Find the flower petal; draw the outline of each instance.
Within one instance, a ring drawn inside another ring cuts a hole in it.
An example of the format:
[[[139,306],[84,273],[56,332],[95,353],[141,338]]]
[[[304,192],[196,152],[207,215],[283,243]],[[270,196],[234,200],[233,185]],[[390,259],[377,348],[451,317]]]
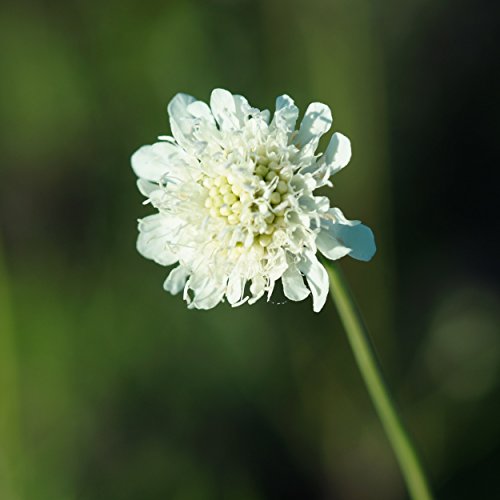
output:
[[[295,128],[296,122],[298,117],[299,111],[294,102],[288,95],[281,95],[276,100],[276,110],[271,125],[272,127],[280,129],[287,133],[291,133]]]
[[[318,163],[319,167],[325,166],[329,172],[328,176],[334,175],[348,164],[352,155],[351,144],[349,139],[344,135],[340,133],[334,133],[324,154]]]
[[[317,248],[323,255],[332,260],[336,260],[346,255],[361,261],[368,261],[372,258],[376,251],[376,247],[373,233],[371,229],[357,221],[351,221],[347,220],[338,208],[330,209],[330,214],[334,216],[332,221],[323,219],[321,223],[321,230],[316,239]]]
[[[302,259],[298,264],[299,269],[305,276],[313,297],[313,308],[314,312],[319,312],[325,304],[329,290],[329,279],[326,270],[313,253],[309,251],[303,254]]]
[[[376,246],[372,230],[361,223],[355,226],[348,226],[338,225],[337,234],[338,239],[344,242],[345,245],[351,248],[350,257],[363,261],[369,261],[374,255],[376,251]]]
[[[191,115],[187,110],[188,106],[198,100],[196,98],[188,94],[182,93],[178,93],[172,98],[167,107],[169,116],[171,120],[174,120],[180,123],[185,119],[191,117]]]
[[[330,108],[326,105],[321,103],[311,103],[308,107],[302,121],[297,135],[294,140],[294,143],[300,148],[306,150],[308,154],[314,154],[321,136],[329,130],[332,124],[332,116]]]
[[[164,283],[164,289],[174,295],[182,291],[183,290],[187,279],[189,275],[189,272],[187,268],[181,265],[179,265],[170,272]]]
[[[209,106],[205,103],[197,100],[192,96],[185,94],[177,94],[171,101],[168,106],[168,110],[170,117],[170,123],[173,135],[178,144],[182,146],[185,150],[195,155],[200,154],[209,142],[213,142],[217,143],[219,131],[217,129],[214,117]]]
[[[189,278],[184,289],[184,298],[188,303],[188,307],[191,309],[210,309],[216,306],[223,299],[225,291],[225,286],[223,286],[214,281],[210,276],[200,273],[194,273]],[[191,299],[189,295],[189,290],[192,290],[194,297]]]
[[[139,235],[137,241],[137,250],[146,258],[153,260],[161,265],[167,266],[177,262],[178,258],[176,254],[172,251],[172,243],[174,242],[182,224],[178,219],[161,214],[156,214],[147,217],[139,221],[138,230],[139,228]]]
[[[190,158],[178,145],[168,142],[159,142],[152,145],[146,145],[141,147],[132,155],[131,162],[132,167],[135,173],[138,177],[158,184],[166,175],[171,174],[181,179],[185,178],[189,168]]]
[[[195,118],[204,120],[210,123],[216,124],[214,118],[210,108],[205,102],[201,101],[197,101],[195,100],[188,104],[186,110],[190,116]]]
[[[191,144],[190,137],[192,133],[193,125],[193,117],[188,111],[188,106],[196,101],[196,98],[187,94],[177,93],[169,103],[167,108],[170,120],[170,124],[173,136],[181,146],[190,148]]]
[[[151,145],[145,145],[140,148],[132,155],[131,160],[132,167],[136,175],[140,178],[158,183],[167,170],[166,162],[166,158],[154,151]]]
[[[246,99],[240,95],[234,95],[224,89],[214,89],[211,94],[210,105],[213,115],[222,131],[232,131],[240,129],[248,120],[250,116],[259,114],[259,110],[251,107]],[[262,119],[265,119],[265,113],[260,113]]]
[[[325,229],[323,226],[316,239],[316,244],[319,251],[326,257],[331,260],[337,260],[347,255],[351,252],[351,249],[345,246],[335,236],[336,233],[333,228],[336,224],[329,223]]]
[[[238,120],[239,126],[242,126],[247,120],[250,114],[253,114],[260,111],[259,110],[251,107],[246,98],[240,95],[236,94],[233,97],[235,105],[235,115]]]
[[[158,189],[158,184],[154,183],[151,182],[141,178],[138,178],[137,183],[136,182],[138,189],[143,196],[148,197],[155,191]]]
[[[310,290],[305,286],[302,274],[300,272],[295,264],[291,263],[288,268],[282,276],[282,281],[283,289],[285,296],[289,299],[293,301],[299,301],[303,300],[310,294]]]
[[[188,105],[187,110],[192,115],[191,130],[189,135],[189,139],[193,144],[195,152],[199,154],[208,144],[218,145],[220,133],[216,125],[215,119],[209,106],[205,103],[201,101],[196,101]]]
[[[213,114],[221,130],[228,130],[237,129],[239,122],[236,116],[236,107],[234,99],[232,95],[229,91],[222,89],[213,89],[210,100],[210,105]]]
[[[256,275],[252,280],[250,287],[250,292],[252,296],[249,301],[250,305],[254,303],[264,295],[266,288],[266,281],[263,276]]]
[[[242,300],[246,283],[246,279],[236,270],[232,272],[228,280],[226,295],[228,302],[232,305],[236,304]]]

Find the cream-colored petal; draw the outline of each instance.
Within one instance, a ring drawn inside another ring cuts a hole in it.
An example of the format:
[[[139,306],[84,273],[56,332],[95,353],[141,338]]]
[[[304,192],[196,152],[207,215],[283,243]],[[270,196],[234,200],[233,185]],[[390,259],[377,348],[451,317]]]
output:
[[[312,293],[313,301],[313,308],[314,312],[319,312],[325,304],[329,291],[329,279],[325,267],[320,263],[315,254],[309,251],[304,254],[298,266],[300,271],[305,275],[308,285]]]
[[[244,293],[245,288],[246,280],[236,269],[229,277],[227,286],[226,295],[228,301],[232,306],[242,301]]]
[[[182,225],[181,221],[175,218],[167,216],[163,214],[155,214],[140,220],[138,225],[139,233],[137,241],[137,249],[143,256],[156,262],[162,265],[167,266],[177,262],[178,258],[173,249],[172,245]]]
[[[210,106],[213,114],[221,130],[233,130],[239,127],[239,122],[235,115],[236,109],[235,101],[232,94],[228,91],[224,89],[213,89],[210,100]]]
[[[344,135],[340,133],[334,133],[324,154],[318,163],[320,167],[324,165],[328,168],[329,176],[333,175],[345,167],[351,159],[352,153],[350,140]]]
[[[332,116],[330,108],[326,105],[321,103],[311,103],[308,107],[302,121],[297,135],[294,140],[294,143],[301,149],[308,152],[306,153],[313,155],[316,149],[320,139],[330,128],[332,124]]]
[[[295,264],[291,263],[288,268],[285,272],[282,277],[282,281],[283,289],[285,296],[289,299],[293,301],[299,301],[303,300],[310,294],[310,290],[305,286],[303,277]]]
[[[174,295],[180,293],[184,289],[186,281],[189,275],[189,272],[187,268],[181,265],[179,265],[170,272],[164,283],[164,289]]]
[[[184,291],[184,297],[187,302],[190,309],[210,309],[214,307],[223,300],[226,287],[216,282],[208,275],[201,273],[193,273],[187,281]],[[189,293],[191,289],[193,296],[191,299]]]
[[[368,261],[372,258],[376,251],[376,246],[372,230],[358,221],[353,221],[347,220],[342,212],[338,208],[334,208],[329,211],[333,219],[323,219],[321,223],[321,230],[317,237],[316,242],[318,250],[329,259],[336,260],[346,255],[358,260],[364,261]]]
[[[299,111],[293,100],[287,95],[281,95],[276,100],[276,110],[272,121],[271,126],[282,130],[288,134],[294,131],[299,112]]]
[[[140,178],[156,183],[158,183],[168,177],[175,178],[179,180],[185,179],[194,161],[190,156],[177,145],[169,142],[159,142],[154,144],[142,146],[132,155],[131,162],[132,167],[136,175]]]

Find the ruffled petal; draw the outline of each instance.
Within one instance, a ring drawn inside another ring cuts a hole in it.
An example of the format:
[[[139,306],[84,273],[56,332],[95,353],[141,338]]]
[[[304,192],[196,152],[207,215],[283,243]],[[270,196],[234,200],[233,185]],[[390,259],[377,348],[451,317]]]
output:
[[[313,301],[313,308],[314,312],[319,312],[325,304],[329,289],[329,279],[326,271],[313,252],[307,252],[302,256],[302,260],[298,264],[299,269],[305,276],[309,287],[312,293]]]
[[[321,103],[311,103],[308,107],[302,121],[297,135],[294,140],[294,143],[302,150],[304,154],[313,155],[316,149],[322,135],[326,133],[330,128],[332,124],[332,116],[330,108],[326,105]]]
[[[210,105],[213,114],[221,130],[225,131],[236,130],[242,127],[251,114],[255,114],[258,110],[250,106],[248,102],[243,96],[237,95],[232,95],[229,91],[222,89],[214,89],[211,94]]]
[[[330,210],[331,219],[323,219],[321,222],[321,230],[317,237],[316,242],[318,250],[326,257],[332,260],[336,260],[346,255],[361,261],[368,261],[372,258],[376,251],[376,246],[372,230],[358,221],[348,221],[337,207]]]
[[[222,285],[216,282],[208,275],[200,273],[194,273],[189,278],[184,289],[184,298],[187,302],[190,309],[210,309],[214,307],[223,300],[225,289],[225,285]],[[193,297],[191,298],[189,293],[191,289]]]
[[[230,130],[236,128],[238,124],[235,114],[236,108],[232,94],[228,91],[223,89],[213,89],[210,100],[210,105],[213,114],[221,130]]]
[[[328,177],[335,174],[346,166],[351,159],[352,153],[350,140],[344,135],[340,133],[334,133],[324,154],[318,163],[318,167],[324,167],[328,169]]]
[[[183,223],[177,219],[161,214],[156,214],[147,217],[139,221],[138,230],[139,228],[139,235],[137,241],[137,249],[143,256],[156,262],[161,265],[168,266],[178,261],[178,257],[172,250],[172,244],[175,240]]]
[[[207,141],[214,139],[218,132],[216,126],[215,121],[209,106],[205,103],[197,100],[192,96],[185,94],[177,94],[170,102],[168,106],[168,110],[172,132],[175,139],[183,148],[195,154],[199,154],[205,146]]]
[[[235,270],[229,277],[227,287],[226,296],[229,303],[234,306],[242,301],[244,293],[245,288],[246,280],[239,272]]]
[[[188,111],[188,106],[196,101],[195,97],[182,93],[177,93],[167,106],[172,133],[177,142],[182,146],[189,148],[191,145],[190,135],[191,137],[193,126],[193,117]]]
[[[210,107],[205,102],[201,101],[194,101],[190,103],[186,107],[187,112],[190,117],[203,120],[210,124],[216,125]]]
[[[261,298],[264,294],[266,290],[266,280],[261,276],[255,276],[252,280],[250,287],[250,292],[252,296],[249,300],[250,305],[254,303]]]
[[[276,100],[276,110],[271,125],[274,128],[280,129],[289,134],[294,131],[299,112],[299,111],[293,100],[287,95],[281,95]]]
[[[248,119],[251,114],[255,114],[259,112],[259,110],[250,106],[247,99],[241,95],[235,94],[233,97],[235,105],[235,115],[238,121],[239,126],[242,126]],[[262,117],[264,120],[266,114],[264,111]]]
[[[337,260],[347,255],[351,252],[351,249],[347,247],[336,238],[334,234],[335,234],[333,227],[335,224],[328,223],[327,227],[323,227],[316,238],[316,244],[319,251],[326,257],[331,260]]]
[[[187,268],[181,265],[179,265],[170,272],[164,283],[164,289],[174,295],[182,291],[183,290],[187,279],[189,275],[189,272]]]
[[[141,147],[132,155],[131,162],[133,170],[138,177],[152,182],[157,183],[170,177],[174,180],[184,180],[190,175],[189,171],[193,160],[178,145],[168,142],[159,142],[152,145],[146,145]]]
[[[136,183],[138,188],[138,189],[143,196],[148,197],[155,191],[158,190],[158,184],[154,183],[151,182],[141,178],[139,178]]]
[[[310,290],[305,286],[302,274],[301,274],[296,265],[292,263],[285,272],[282,277],[282,281],[283,289],[285,296],[289,299],[293,301],[299,301],[303,300],[310,294]]]
[[[160,151],[155,151],[151,145],[145,145],[140,148],[132,155],[131,160],[132,167],[136,175],[140,178],[158,183],[162,177],[168,170],[167,164],[168,160],[168,155],[162,155]]]
[[[191,115],[187,110],[188,106],[198,100],[194,97],[184,93],[178,93],[173,97],[169,103],[167,108],[170,119],[176,121],[181,125],[186,118],[190,119]]]

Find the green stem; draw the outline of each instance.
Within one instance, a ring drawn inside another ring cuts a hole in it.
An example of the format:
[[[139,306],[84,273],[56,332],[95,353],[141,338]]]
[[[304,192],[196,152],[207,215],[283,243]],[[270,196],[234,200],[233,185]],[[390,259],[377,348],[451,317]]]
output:
[[[381,368],[367,330],[359,310],[350,292],[342,272],[338,265],[328,262],[326,266],[330,279],[330,287],[332,299],[335,303],[359,368],[371,398],[394,452],[407,485],[411,498],[415,500],[432,500],[433,497],[425,475],[414,447],[392,400],[387,386],[383,378]]]

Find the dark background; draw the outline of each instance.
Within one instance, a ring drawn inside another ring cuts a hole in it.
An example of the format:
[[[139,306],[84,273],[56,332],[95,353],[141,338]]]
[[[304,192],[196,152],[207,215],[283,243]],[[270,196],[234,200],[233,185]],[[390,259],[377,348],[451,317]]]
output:
[[[350,166],[336,177],[332,200],[352,219],[361,219],[375,230],[379,251],[371,263],[342,263],[369,324],[389,380],[426,465],[439,499],[500,499],[498,476],[500,461],[500,323],[498,191],[499,79],[500,14],[497,2],[477,1],[314,0],[56,1],[5,0],[0,7],[0,411],[0,496],[1,500],[270,499],[406,499],[401,476],[361,380],[332,304],[314,315],[310,303],[260,303],[235,309],[223,305],[210,312],[188,311],[181,298],[164,294],[161,286],[167,271],[139,256],[135,249],[136,219],[150,213],[136,189],[128,158],[136,148],[168,132],[166,104],[179,90],[207,100],[212,89],[219,86],[247,96],[254,106],[273,109],[275,96],[288,92],[303,110],[310,101],[322,101],[333,107],[334,128],[351,137],[354,155]]]

